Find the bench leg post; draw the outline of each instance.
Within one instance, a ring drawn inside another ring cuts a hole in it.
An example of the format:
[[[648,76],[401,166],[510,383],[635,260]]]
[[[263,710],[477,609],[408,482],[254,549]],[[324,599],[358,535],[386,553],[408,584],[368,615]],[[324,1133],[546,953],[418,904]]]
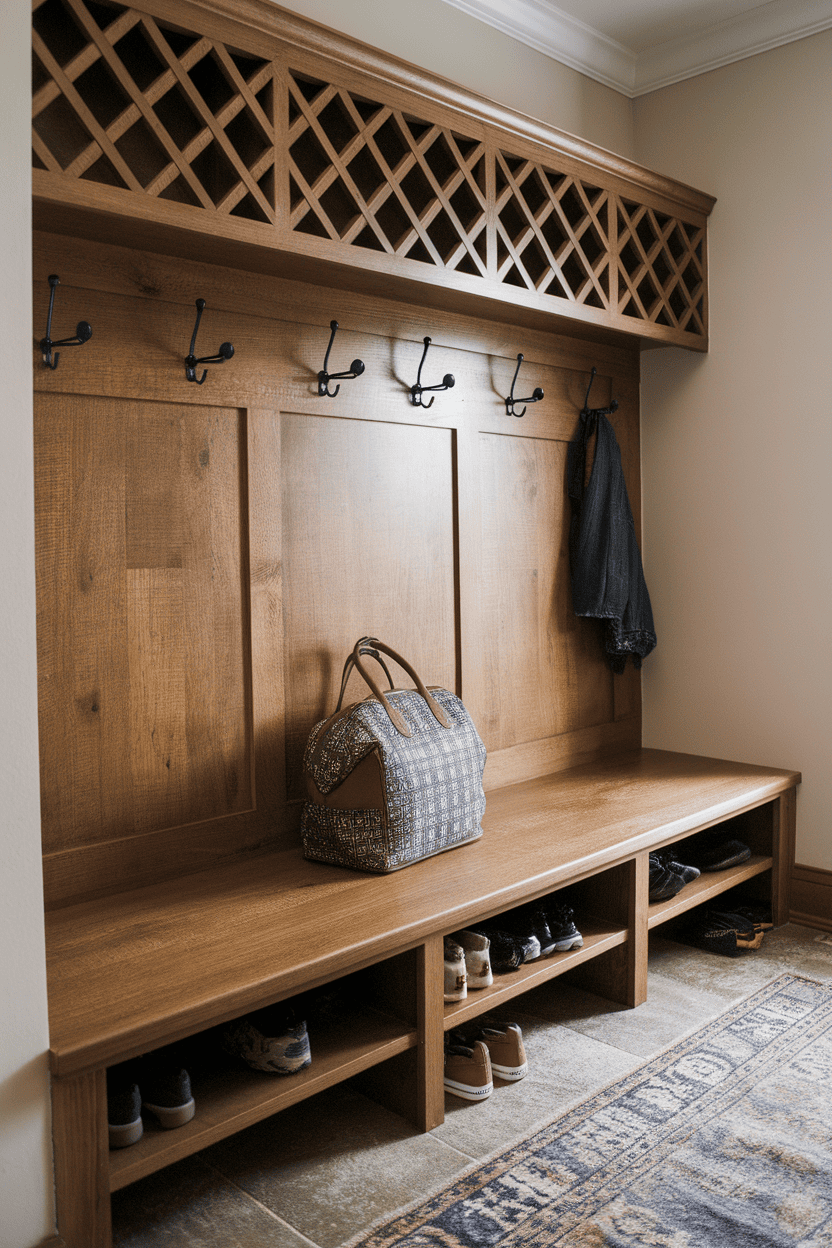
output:
[[[772,918],[775,926],[779,926],[788,922],[790,917],[790,895],[791,877],[794,864],[796,824],[796,790],[793,786],[780,796],[774,807],[774,826],[772,830],[772,851],[773,859],[772,882]]]
[[[622,865],[618,870],[624,873],[618,880],[618,921],[627,928],[628,937],[626,942],[603,953],[565,975],[565,980],[610,1001],[632,1008],[641,1004],[647,999],[647,953],[648,931],[649,855],[645,851]]]
[[[58,1231],[67,1248],[111,1248],[111,1230],[106,1095],[106,1072],[102,1069],[78,1076],[52,1079],[53,1140]]]
[[[431,935],[419,949],[417,957],[417,1025],[419,1039],[417,1057],[417,1086],[419,1125],[424,1132],[442,1124],[444,1120],[444,1096],[443,1073],[444,1047],[444,998],[443,994],[444,972],[443,936]]]

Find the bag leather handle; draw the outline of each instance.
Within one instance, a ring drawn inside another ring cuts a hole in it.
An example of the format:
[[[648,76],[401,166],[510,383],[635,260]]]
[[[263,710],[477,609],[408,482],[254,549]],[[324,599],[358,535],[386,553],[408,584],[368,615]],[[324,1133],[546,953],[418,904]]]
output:
[[[390,692],[394,689],[393,681],[388,669],[378,650],[374,649],[368,643],[370,638],[363,638],[356,644],[361,647],[360,653],[365,656],[371,656],[380,664],[387,678]],[[340,691],[335,713],[340,712],[348,679],[355,664],[354,655],[352,651],[346,659],[343,670]]]
[[[421,679],[413,668],[403,657],[376,638],[362,638],[356,643],[351,657],[357,670],[364,679],[373,694],[386,711],[394,727],[402,736],[410,736],[411,732],[406,722],[399,712],[389,701],[368,673],[361,661],[362,647],[370,646],[384,653],[394,660],[413,680],[418,692],[426,702],[438,723],[447,730],[452,727],[445,713],[429,692]]]

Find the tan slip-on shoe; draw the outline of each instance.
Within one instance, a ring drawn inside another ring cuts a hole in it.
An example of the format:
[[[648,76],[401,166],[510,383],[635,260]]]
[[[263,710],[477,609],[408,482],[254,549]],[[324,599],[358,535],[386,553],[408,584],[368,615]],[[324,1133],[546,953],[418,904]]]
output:
[[[488,1048],[493,1076],[505,1081],[518,1081],[528,1074],[528,1064],[520,1026],[514,1023],[506,1023],[489,1019],[475,1031],[455,1031],[450,1034],[450,1043],[472,1046],[477,1041],[484,1043]]]
[[[472,1101],[481,1101],[489,1097],[493,1090],[493,1082],[490,1058],[488,1049],[482,1041],[476,1041],[469,1045],[450,1043],[445,1051],[444,1068],[444,1089],[455,1096]]]

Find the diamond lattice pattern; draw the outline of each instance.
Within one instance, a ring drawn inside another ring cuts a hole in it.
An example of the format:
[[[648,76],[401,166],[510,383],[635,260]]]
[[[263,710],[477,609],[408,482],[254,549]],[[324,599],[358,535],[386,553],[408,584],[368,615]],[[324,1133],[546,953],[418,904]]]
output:
[[[705,271],[704,262],[705,228],[690,225],[641,205],[621,199],[618,206],[619,310],[622,315],[700,334],[705,334]]]
[[[275,221],[273,94],[273,65],[196,34],[166,28],[151,17],[114,4],[83,0],[45,0],[34,13],[33,75],[34,79],[33,143],[35,167],[260,222]]]
[[[484,143],[335,86],[296,73],[289,76],[289,135],[291,226],[292,230],[477,276],[486,276],[486,208]]]
[[[608,222],[610,194],[605,190],[535,162],[499,152],[497,156],[497,274],[501,282],[597,308],[608,309],[610,301],[609,230]]]

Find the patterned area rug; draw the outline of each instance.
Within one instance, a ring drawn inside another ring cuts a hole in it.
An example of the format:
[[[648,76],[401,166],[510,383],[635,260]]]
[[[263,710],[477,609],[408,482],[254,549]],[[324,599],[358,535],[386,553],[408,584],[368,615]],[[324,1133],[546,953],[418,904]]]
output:
[[[819,1248],[832,1246],[832,989],[810,980],[786,974],[698,1031],[509,1150],[477,1165],[429,1200],[392,1219],[354,1242],[362,1248],[549,1248],[556,1245],[626,1248]]]

